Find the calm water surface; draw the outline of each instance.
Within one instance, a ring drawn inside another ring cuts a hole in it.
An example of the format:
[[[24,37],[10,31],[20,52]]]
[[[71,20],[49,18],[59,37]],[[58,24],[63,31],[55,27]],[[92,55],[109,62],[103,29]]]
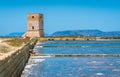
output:
[[[54,57],[46,56],[48,57],[40,56],[32,56],[29,61],[27,66],[25,67],[24,74],[21,76],[26,77],[120,77],[120,57],[83,57]],[[43,54],[120,54],[120,41],[118,40],[114,41],[46,41],[42,43],[44,44],[39,44],[39,43],[35,46],[34,50],[36,53]]]

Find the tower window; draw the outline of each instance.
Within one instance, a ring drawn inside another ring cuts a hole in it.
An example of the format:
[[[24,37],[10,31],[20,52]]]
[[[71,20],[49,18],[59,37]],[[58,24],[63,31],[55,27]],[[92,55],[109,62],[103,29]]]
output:
[[[42,16],[39,17],[42,18]]]
[[[31,17],[34,18],[34,16]]]
[[[33,31],[34,30],[34,26],[32,26]]]

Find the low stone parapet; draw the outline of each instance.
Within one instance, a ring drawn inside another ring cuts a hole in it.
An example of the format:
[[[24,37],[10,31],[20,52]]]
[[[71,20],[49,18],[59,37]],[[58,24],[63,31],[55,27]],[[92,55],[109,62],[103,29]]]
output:
[[[31,41],[31,43],[28,43],[20,49],[14,52],[14,53],[2,60],[0,60],[0,77],[20,77],[21,74],[23,69],[24,69],[25,66],[28,60],[30,55],[29,52],[30,49],[34,48],[34,46],[36,42],[37,41]]]

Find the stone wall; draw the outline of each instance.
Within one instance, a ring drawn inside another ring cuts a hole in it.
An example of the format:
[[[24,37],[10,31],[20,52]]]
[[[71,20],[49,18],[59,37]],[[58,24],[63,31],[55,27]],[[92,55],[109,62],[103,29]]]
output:
[[[48,41],[61,40],[96,40],[96,38],[94,37],[48,37],[44,38],[39,38],[40,41]]]
[[[36,42],[37,41],[32,41],[31,43],[27,43],[24,47],[18,50],[10,56],[9,56],[3,60],[0,60],[0,77],[20,77],[21,74],[23,69],[24,69],[25,66],[29,58],[29,50],[33,48]]]
[[[43,16],[43,14],[29,14],[28,17],[28,31],[22,36],[25,37],[34,37],[32,38],[37,37],[44,37],[44,24],[43,19],[44,21]]]

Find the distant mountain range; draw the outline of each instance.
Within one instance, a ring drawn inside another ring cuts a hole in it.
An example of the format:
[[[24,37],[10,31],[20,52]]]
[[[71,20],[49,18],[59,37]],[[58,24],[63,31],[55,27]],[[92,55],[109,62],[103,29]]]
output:
[[[20,37],[26,32],[13,32],[11,33],[10,33],[4,36],[11,37]]]
[[[98,30],[67,30],[65,31],[58,31],[52,34],[51,36],[90,36],[103,37],[107,37],[116,36],[120,36],[120,31],[117,31],[105,32]]]
[[[98,30],[66,30],[64,31],[59,31],[52,33],[54,34],[49,34],[45,33],[45,36],[88,36],[101,37],[113,37],[111,36],[115,37],[113,36],[120,37],[120,31],[115,31],[105,32]],[[11,33],[4,36],[13,37],[20,37],[26,32],[15,32]]]
[[[20,37],[26,32],[13,32],[11,33],[10,33],[6,35],[2,36],[5,37]],[[49,34],[45,33],[45,36],[49,36]]]

